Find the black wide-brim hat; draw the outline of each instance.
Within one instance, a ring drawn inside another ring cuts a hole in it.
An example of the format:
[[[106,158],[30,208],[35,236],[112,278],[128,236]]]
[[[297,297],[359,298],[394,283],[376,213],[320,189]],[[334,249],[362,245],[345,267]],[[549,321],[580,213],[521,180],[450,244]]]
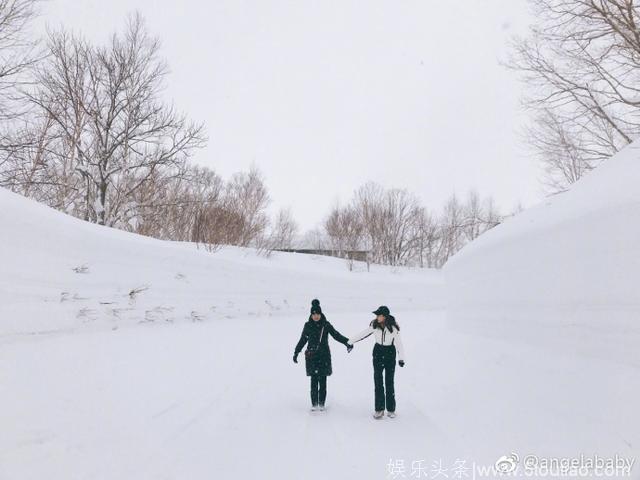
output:
[[[384,306],[377,307],[379,308],[371,313],[374,313],[376,315],[383,315],[388,316],[390,313],[390,311],[388,307],[383,305]]]

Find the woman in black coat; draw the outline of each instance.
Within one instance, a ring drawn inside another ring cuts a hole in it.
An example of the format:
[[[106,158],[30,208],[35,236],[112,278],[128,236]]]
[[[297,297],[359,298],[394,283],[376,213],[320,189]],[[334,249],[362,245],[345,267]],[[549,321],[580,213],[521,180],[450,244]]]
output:
[[[331,354],[329,346],[328,335],[332,336],[335,340],[345,345],[349,353],[353,347],[348,343],[348,339],[339,333],[327,320],[322,312],[319,300],[313,299],[309,319],[304,325],[300,339],[296,345],[293,357],[293,361],[297,364],[297,357],[306,343],[305,357],[306,374],[310,377],[310,388],[312,411],[319,410],[324,412],[326,395],[326,377],[332,374]]]

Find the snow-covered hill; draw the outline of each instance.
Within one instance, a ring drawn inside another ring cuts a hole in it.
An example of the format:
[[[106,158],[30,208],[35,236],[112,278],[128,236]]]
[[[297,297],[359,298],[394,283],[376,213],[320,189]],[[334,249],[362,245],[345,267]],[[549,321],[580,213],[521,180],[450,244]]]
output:
[[[541,346],[617,361],[640,369],[640,225],[640,141],[636,141],[575,184],[570,191],[550,198],[542,204],[518,215],[492,230],[465,248],[449,261],[444,270],[449,300],[448,316],[457,326],[501,338],[509,338],[515,343],[528,342]]]
[[[640,392],[640,141],[636,141],[580,180],[568,191],[514,217],[488,232],[456,254],[444,268],[449,330],[484,344],[491,344],[496,353],[512,349],[513,355],[499,355],[499,363],[512,363],[513,370],[491,380],[484,386],[492,392],[480,394],[489,407],[484,412],[489,420],[498,415],[511,420],[524,435],[513,448],[530,448],[539,442],[539,449],[558,455],[562,452],[601,454],[627,451],[637,457],[640,453],[640,414],[636,407]],[[463,380],[476,385],[476,371],[487,368],[485,352],[476,351],[464,354],[471,368]],[[501,404],[505,397],[511,398],[512,403]],[[637,466],[633,478],[640,478]]]
[[[275,253],[269,258],[260,257],[251,249],[227,248],[212,254],[191,244],[165,242],[87,223],[63,214],[0,188],[0,266],[0,335],[42,333],[76,329],[105,329],[150,322],[154,323],[215,320],[220,318],[257,317],[291,314],[304,315],[313,296],[325,299],[333,311],[369,311],[378,303],[402,304],[415,309],[442,307],[440,272],[373,267],[369,274],[363,265],[356,265],[356,272],[349,272],[344,261],[329,257]]]

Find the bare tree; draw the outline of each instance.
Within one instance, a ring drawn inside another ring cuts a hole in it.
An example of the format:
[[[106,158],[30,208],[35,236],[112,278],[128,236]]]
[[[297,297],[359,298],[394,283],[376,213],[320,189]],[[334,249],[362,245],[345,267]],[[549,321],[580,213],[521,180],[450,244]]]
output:
[[[362,247],[371,252],[371,260],[374,262],[382,262],[379,253],[381,249],[380,240],[380,231],[382,227],[382,204],[384,200],[385,191],[380,185],[374,182],[369,182],[356,190],[352,203],[354,209],[359,217],[359,221],[363,228],[362,237]]]
[[[381,206],[379,218],[380,218],[377,234],[378,239],[376,243],[380,246],[377,255],[381,258],[383,263],[390,265],[406,265],[410,259],[410,255],[414,248],[417,218],[419,214],[419,203],[416,197],[405,190],[399,189],[391,189],[385,193]]]
[[[36,69],[37,87],[27,96],[38,109],[41,124],[50,125],[51,137],[48,148],[49,159],[54,162],[66,157],[71,164],[67,170],[74,173],[74,187],[82,191],[84,201],[82,218],[102,224],[117,225],[128,220],[120,214],[128,209],[128,205],[136,191],[161,172],[182,171],[185,161],[195,148],[203,146],[205,139],[202,126],[191,123],[160,99],[168,69],[159,56],[159,41],[147,35],[141,15],[130,16],[123,34],[114,34],[106,47],[95,47],[83,39],[63,31],[49,34],[50,58]]]
[[[462,205],[459,201],[457,195],[453,194],[446,203],[440,219],[442,234],[442,242],[443,242],[440,260],[441,266],[453,255],[463,247],[464,243],[463,231],[464,223],[464,209]]]
[[[223,194],[224,184],[221,178],[213,171],[207,168],[191,165],[178,174],[170,176],[156,174],[137,191],[126,215],[130,219],[127,224],[132,231],[157,238],[202,243],[208,246],[218,244],[220,233],[214,228],[204,227],[203,220],[211,218],[211,213],[223,203]]]
[[[482,210],[480,197],[477,191],[472,190],[468,193],[466,202],[463,207],[464,211],[463,215],[464,219],[461,226],[463,233],[468,241],[472,241],[480,235],[483,223],[482,216]]]
[[[191,241],[213,252],[224,245],[251,246],[272,250],[270,242],[276,237],[264,235],[268,222],[265,211],[268,199],[266,188],[257,171],[235,174],[227,184],[212,169],[191,165],[169,176],[158,171],[137,191],[127,209],[129,221],[124,228],[143,234],[165,239]],[[279,242],[289,243],[295,234],[295,222],[291,214],[283,214],[277,227]]]
[[[290,209],[281,209],[276,216],[271,235],[271,242],[274,249],[290,249],[292,248],[298,233],[299,227]]]
[[[305,248],[309,248],[317,250],[325,250],[330,249],[330,242],[327,236],[326,231],[321,228],[314,228],[314,229],[307,231],[303,236],[301,243]]]
[[[640,36],[639,32],[640,10],[633,0],[530,0],[536,20],[527,37],[514,39],[512,57],[506,65],[521,73],[523,81],[530,87],[525,103],[533,112],[533,122],[525,132],[530,143],[545,165],[545,186],[552,193],[564,190],[588,171],[629,143],[640,133],[640,86]]]
[[[365,229],[360,216],[354,208],[349,206],[342,208],[338,205],[333,208],[325,223],[325,228],[331,242],[333,250],[337,251],[339,257],[346,258],[349,271],[353,270],[354,262],[353,252],[358,250],[361,246],[365,233]]]
[[[415,224],[415,237],[413,258],[414,256],[420,268],[437,268],[441,266],[439,259],[442,243],[441,229],[436,220],[423,206],[415,213],[416,217]]]
[[[31,146],[31,138],[17,133],[21,128],[24,116],[28,108],[28,104],[21,93],[21,89],[31,82],[31,74],[32,68],[41,57],[42,53],[37,51],[38,42],[30,32],[30,25],[37,15],[37,7],[40,0],[0,0],[0,185],[4,185],[7,179],[13,177],[15,170],[16,156],[21,156],[23,150]]]
[[[1,60],[0,65],[0,122],[15,119],[22,108],[20,104],[18,88],[29,82],[28,71],[40,57],[35,51],[38,42],[30,37],[28,30],[29,25],[36,16],[38,0],[0,0],[0,56]]]
[[[344,209],[339,205],[335,205],[330,212],[325,222],[324,227],[331,244],[331,248],[341,257],[343,253],[347,248],[346,246],[347,242],[347,233],[344,228],[342,218]]]
[[[397,189],[385,190],[376,183],[367,183],[356,191],[351,203],[345,208],[334,207],[325,223],[325,228],[333,244],[340,252],[363,249],[369,252],[368,258],[373,262],[394,265],[404,265],[410,262],[412,254],[415,250],[417,240],[417,224],[420,213],[419,203],[416,197],[405,190]]]
[[[228,208],[242,219],[238,233],[238,240],[232,244],[247,247],[262,237],[269,224],[269,220],[266,213],[266,209],[271,201],[261,173],[253,167],[248,173],[238,173],[233,176],[227,186],[227,200]]]
[[[587,172],[593,169],[599,163],[590,159],[583,154],[585,149],[583,135],[573,129],[570,123],[565,120],[563,114],[553,109],[541,107],[531,125],[525,128],[527,141],[533,146],[540,156],[544,170],[542,180],[543,186],[548,193],[556,193],[565,191],[568,186],[576,182]]]
[[[199,205],[196,211],[192,233],[192,241],[204,244],[207,249],[211,251],[216,250],[224,245],[237,245],[244,227],[244,221],[238,212],[230,208],[224,203],[213,203],[209,204],[205,203]]]

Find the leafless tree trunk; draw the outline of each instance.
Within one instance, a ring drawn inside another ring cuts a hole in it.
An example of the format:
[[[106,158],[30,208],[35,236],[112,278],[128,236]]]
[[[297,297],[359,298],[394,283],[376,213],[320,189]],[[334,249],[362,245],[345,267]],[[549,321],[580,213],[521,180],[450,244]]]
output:
[[[439,266],[438,259],[439,246],[442,240],[439,226],[433,217],[425,208],[421,207],[416,213],[416,239],[414,249],[414,255],[420,268],[434,268]]]
[[[354,259],[352,253],[360,248],[364,235],[365,230],[360,217],[353,207],[348,207],[342,208],[339,206],[335,206],[329,215],[325,223],[325,228],[332,245],[332,249],[336,251],[339,256],[346,259],[349,270],[353,270],[354,264]]]
[[[292,248],[299,230],[297,222],[296,222],[290,209],[281,209],[277,214],[271,234],[271,243],[274,249],[290,249]]]
[[[227,186],[227,196],[229,209],[237,214],[242,220],[238,232],[238,240],[233,244],[246,247],[262,237],[269,224],[269,220],[266,214],[266,209],[271,201],[261,173],[253,167],[248,173],[238,173],[233,176]]]

